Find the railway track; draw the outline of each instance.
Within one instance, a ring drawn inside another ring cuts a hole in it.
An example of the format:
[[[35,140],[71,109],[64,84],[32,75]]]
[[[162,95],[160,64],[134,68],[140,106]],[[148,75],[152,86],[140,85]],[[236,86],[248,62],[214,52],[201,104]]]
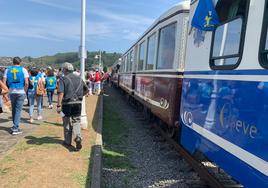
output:
[[[151,128],[148,131],[153,133],[152,136],[157,137],[153,142],[159,142],[164,145],[168,145],[170,150],[176,151],[178,154],[178,160],[180,160],[179,165],[185,166],[186,163],[188,167],[184,169],[179,167],[181,173],[183,173],[185,178],[184,181],[189,187],[202,188],[210,187],[215,188],[243,188],[243,186],[234,181],[234,180],[221,169],[209,161],[203,158],[203,156],[198,154],[193,156],[186,151],[182,146],[177,143],[174,139],[170,138],[169,133],[163,129],[164,125],[158,122],[156,118],[152,115],[148,113],[148,109],[143,109],[142,105],[127,95],[123,94],[125,93],[120,91],[121,95],[117,95],[117,97],[121,97],[130,108],[135,109],[132,113],[136,114],[134,118],[139,122],[142,122],[143,126],[149,125],[147,126]],[[196,176],[191,176],[192,171],[196,173]],[[119,94],[119,90],[115,91]]]
[[[197,160],[186,151],[182,146],[177,143],[171,138],[155,123],[151,124],[161,135],[180,155],[184,158],[199,175],[201,179],[207,183],[207,185],[213,188],[242,188],[244,187],[233,180],[233,179],[222,170],[210,162],[208,161],[204,161],[202,162]]]
[[[214,188],[243,188],[244,186],[238,183],[234,180],[233,181],[232,177],[227,174],[221,169],[214,164],[207,160],[203,158],[199,160],[199,157],[194,157],[187,152],[184,148],[168,135],[168,133],[163,130],[155,121],[149,123],[153,128],[157,130],[160,134],[168,143],[171,147],[179,153],[179,155],[183,157],[199,176],[201,180],[203,180],[207,186]],[[148,108],[145,114],[141,104],[139,104],[138,107],[136,105],[138,111],[142,111],[143,116],[145,120],[148,119],[146,120],[153,118],[148,113]],[[135,106],[133,103],[134,100],[131,100],[129,96],[127,96],[127,101],[133,106]]]

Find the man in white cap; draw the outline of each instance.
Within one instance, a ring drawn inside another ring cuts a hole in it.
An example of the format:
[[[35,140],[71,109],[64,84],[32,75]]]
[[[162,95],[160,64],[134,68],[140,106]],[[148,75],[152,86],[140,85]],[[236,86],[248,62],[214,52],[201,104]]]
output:
[[[82,147],[81,127],[80,124],[81,108],[82,104],[83,96],[87,94],[88,90],[87,86],[81,78],[73,73],[74,69],[72,64],[67,62],[62,65],[62,69],[65,76],[59,79],[58,86],[58,95],[57,112],[62,114],[63,118],[64,136],[64,140],[63,144],[68,147],[71,146],[72,138],[72,133],[74,136],[74,140],[76,143],[76,148],[78,152]]]

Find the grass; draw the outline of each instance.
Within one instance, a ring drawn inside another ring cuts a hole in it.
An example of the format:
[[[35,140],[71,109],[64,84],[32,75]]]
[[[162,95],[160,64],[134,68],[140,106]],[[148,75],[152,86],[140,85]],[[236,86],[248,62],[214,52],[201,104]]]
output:
[[[104,102],[103,125],[103,147],[102,151],[103,167],[113,170],[115,170],[114,173],[119,170],[125,174],[123,177],[122,182],[126,187],[129,185],[129,181],[131,177],[135,174],[135,168],[132,164],[129,158],[130,153],[125,150],[128,146],[127,138],[129,126],[130,122],[126,119],[120,115],[120,111],[116,109],[122,108],[122,104],[121,104],[119,99],[112,95],[109,95],[109,97],[104,97]],[[113,187],[113,185],[108,182],[104,183],[103,187]]]
[[[82,187],[85,187],[87,181],[89,181],[87,175],[79,173],[80,174],[73,174],[72,178],[73,180],[74,181],[79,185]]]

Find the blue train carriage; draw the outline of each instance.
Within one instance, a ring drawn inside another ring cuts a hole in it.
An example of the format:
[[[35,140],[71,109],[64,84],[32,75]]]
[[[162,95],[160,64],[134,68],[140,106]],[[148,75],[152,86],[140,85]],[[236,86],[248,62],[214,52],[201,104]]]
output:
[[[214,27],[214,31],[205,31],[201,28],[195,27],[193,18],[197,14],[201,15],[205,12],[198,12],[203,5],[198,4],[209,2],[206,0],[195,0],[191,2],[187,44],[185,71],[184,76],[180,117],[182,124],[180,139],[181,144],[191,153],[201,152],[209,159],[214,162],[239,182],[246,187],[255,188],[261,188],[268,187],[268,77],[268,41],[267,37],[268,13],[268,0],[211,0],[219,22]],[[203,21],[198,21],[205,26],[212,25],[212,12],[208,11]]]

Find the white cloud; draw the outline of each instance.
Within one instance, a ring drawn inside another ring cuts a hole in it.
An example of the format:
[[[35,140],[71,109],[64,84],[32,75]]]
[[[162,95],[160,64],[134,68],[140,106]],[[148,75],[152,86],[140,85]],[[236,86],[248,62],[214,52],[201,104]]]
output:
[[[127,14],[119,13],[115,11],[111,11],[106,8],[102,7],[102,8],[92,5],[89,10],[90,15],[95,18],[96,21],[96,17],[98,17],[102,19],[100,20],[105,20],[105,22],[100,22],[101,27],[107,29],[106,35],[104,36],[111,37],[117,37],[124,39],[129,40],[133,42],[138,39],[139,36],[152,24],[154,20],[150,18],[136,14]],[[94,24],[91,24],[90,17],[89,18],[89,25],[91,25],[94,29]]]
[[[61,0],[59,3],[55,3],[55,0],[27,0],[30,2],[43,5],[51,7],[56,8],[62,9],[70,11],[80,11],[80,9],[75,8],[72,6],[67,6],[66,1]],[[77,4],[81,5],[80,4],[79,1]],[[73,5],[76,3],[72,3]],[[78,1],[73,1],[76,2]]]
[[[75,40],[79,39],[79,27],[77,27],[80,23],[79,21],[77,25],[75,22],[63,23],[65,22],[39,22],[38,24],[34,23],[19,24],[15,23],[0,23],[1,30],[0,31],[0,37],[6,37],[4,38],[15,37],[20,37],[31,38],[61,42],[64,40],[68,39]]]
[[[37,23],[26,23],[22,24],[7,22],[0,22],[0,28],[1,26],[0,35],[1,38],[18,37],[32,38],[45,40],[49,40],[59,42],[66,40],[73,40],[80,41],[80,19],[74,19],[67,22],[51,21],[40,21]],[[113,33],[113,27],[110,23],[102,22],[88,22],[86,25],[86,33],[88,37],[110,37]]]
[[[133,41],[137,40],[140,36],[141,34],[141,32],[133,31],[132,31],[126,30],[128,31],[123,31],[124,34],[123,37],[125,39]]]
[[[138,39],[145,30],[152,24],[154,20],[150,18],[136,14],[129,14],[118,11],[113,11],[106,7],[96,6],[97,3],[90,4],[90,0],[88,2],[86,31],[87,37],[87,41],[101,41],[118,40],[123,39],[128,41],[131,43]],[[65,21],[49,20],[31,20],[23,21],[22,23],[4,22],[0,22],[0,37],[9,40],[13,38],[19,38],[23,37],[28,38],[44,40],[60,43],[67,40],[80,41],[80,17],[78,16],[77,18]],[[59,3],[67,0],[26,0],[28,1],[46,6],[72,11],[76,10],[80,4],[78,0],[69,1],[63,4]],[[74,2],[78,2],[75,6],[77,7],[71,6]]]
[[[133,41],[139,37],[144,31],[148,26],[152,24],[154,20],[150,18],[136,14],[125,14],[110,10],[109,7],[112,6],[115,8],[126,7],[120,4],[112,4],[107,2],[106,6],[99,6],[106,3],[95,1],[89,1],[87,7],[88,7],[87,11],[88,15],[87,32],[88,37],[92,37],[105,38],[122,36],[122,38]],[[80,20],[76,19],[78,20],[73,20],[67,23],[54,21],[40,24],[31,24],[29,27],[33,29],[25,28],[27,31],[24,37],[28,37],[37,38],[49,40],[56,40],[60,41],[64,39],[79,39],[80,31]],[[28,0],[28,1],[39,4],[56,8],[72,11],[77,11],[77,7],[73,9],[74,2],[77,2],[77,0],[69,1],[63,4],[63,0]],[[12,34],[19,36],[23,36],[18,32]],[[122,31],[128,29],[132,31],[123,33]],[[97,17],[101,21],[95,21]],[[0,32],[0,37],[4,33]]]
[[[91,13],[100,17],[102,17],[108,20],[119,22],[122,24],[127,24],[127,25],[131,24],[148,25],[153,23],[153,19],[139,15],[133,14],[123,14],[117,13],[113,11],[114,12],[104,9],[102,9],[98,7],[92,7],[89,11]]]

